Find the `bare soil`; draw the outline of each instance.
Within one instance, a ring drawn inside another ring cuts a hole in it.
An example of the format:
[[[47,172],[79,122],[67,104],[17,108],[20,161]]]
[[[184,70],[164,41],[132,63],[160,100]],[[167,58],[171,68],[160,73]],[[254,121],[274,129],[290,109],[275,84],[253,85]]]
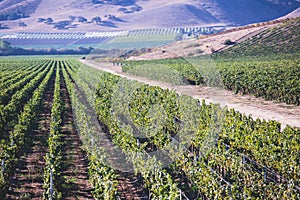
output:
[[[150,80],[143,77],[139,77],[123,73],[120,66],[113,65],[108,63],[97,63],[92,61],[82,60],[82,62],[94,68],[112,73],[132,80],[136,80],[147,84],[155,86],[159,86],[165,89],[170,89],[175,91],[180,94],[183,94],[191,96],[200,100],[205,100],[206,103],[219,103],[223,107],[233,108],[238,111],[247,115],[251,115],[255,119],[259,118],[267,120],[275,120],[280,122],[282,126],[282,129],[287,125],[294,127],[300,127],[300,106],[290,105],[284,103],[280,103],[269,101],[249,95],[234,94],[233,92],[224,89],[209,87],[188,85],[182,86],[175,86],[167,83],[163,83],[155,80]]]
[[[88,161],[86,152],[82,148],[82,143],[76,131],[74,121],[71,104],[65,81],[61,78],[61,90],[62,100],[65,106],[65,110],[63,116],[62,135],[63,133],[64,149],[63,156],[65,163],[64,170],[61,175],[64,179],[64,184],[63,199],[94,199],[92,195],[91,196],[92,187],[88,179]]]
[[[120,199],[129,200],[148,200],[148,194],[147,190],[143,188],[141,183],[139,179],[131,173],[127,173],[121,172],[118,175],[118,191],[120,195]]]

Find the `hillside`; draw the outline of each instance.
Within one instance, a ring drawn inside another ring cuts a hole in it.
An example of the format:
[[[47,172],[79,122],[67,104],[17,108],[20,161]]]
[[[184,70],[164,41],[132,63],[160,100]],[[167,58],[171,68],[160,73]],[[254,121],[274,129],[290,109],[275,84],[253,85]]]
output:
[[[36,10],[39,5],[41,1],[42,0],[28,0],[24,1],[20,0],[4,0],[0,1],[0,19],[1,21],[6,20],[14,20],[20,18],[24,18],[28,17]]]
[[[126,30],[150,28],[158,28],[213,25],[242,25],[275,19],[286,15],[300,7],[300,0],[280,0],[276,1],[266,0],[256,0],[252,1],[238,0],[227,1],[219,0],[178,0],[174,2],[165,0],[156,1],[144,0],[129,0],[125,1],[117,0],[108,0],[104,1],[96,0],[65,0],[59,3],[57,1],[35,0],[2,0],[0,3],[0,21],[2,31],[28,31],[59,32],[64,31],[75,32],[79,32],[111,30]]]
[[[196,56],[219,52],[218,55],[225,55],[229,56],[238,54],[246,56],[271,54],[278,53],[295,53],[300,52],[300,17],[273,24],[272,23],[266,24],[241,27],[239,29],[226,32],[193,40],[179,41],[175,43],[159,47],[153,48],[151,51],[138,56],[133,56],[128,59],[130,60],[145,60],[169,58]],[[224,44],[226,40],[232,41],[235,45],[226,45]]]
[[[264,30],[253,36],[224,51],[222,54],[229,55],[243,55],[247,56],[260,55],[282,53],[296,53],[300,52],[300,18],[295,18],[297,19],[287,21],[280,25]]]

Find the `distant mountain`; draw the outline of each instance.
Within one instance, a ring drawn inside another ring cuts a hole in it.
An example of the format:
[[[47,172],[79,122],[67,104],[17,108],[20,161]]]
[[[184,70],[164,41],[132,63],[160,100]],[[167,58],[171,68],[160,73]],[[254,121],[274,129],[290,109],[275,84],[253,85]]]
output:
[[[77,32],[97,31],[110,30],[120,30],[154,28],[179,27],[209,25],[242,25],[275,19],[286,15],[300,7],[300,0],[177,0],[173,1],[167,0],[66,0],[60,1],[38,0],[0,0],[0,27],[1,31],[29,31],[60,32],[64,31]]]

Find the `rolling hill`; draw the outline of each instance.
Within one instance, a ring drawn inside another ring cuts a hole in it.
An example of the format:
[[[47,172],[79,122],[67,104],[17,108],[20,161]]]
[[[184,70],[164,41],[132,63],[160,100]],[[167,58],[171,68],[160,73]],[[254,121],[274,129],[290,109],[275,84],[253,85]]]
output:
[[[214,35],[211,35],[197,39],[191,40],[180,41],[167,45],[154,48],[152,50],[137,56],[131,56],[128,60],[148,60],[168,58],[198,56],[206,54],[210,54],[218,52],[216,55],[229,56],[229,57],[242,56],[267,56],[271,54],[296,54],[300,52],[300,16],[298,18],[280,21],[276,21],[279,23],[267,23],[259,25],[254,25],[242,27],[229,31]],[[226,45],[225,43],[226,40],[231,40],[233,45]]]
[[[251,56],[262,55],[275,54],[286,53],[291,54],[300,52],[300,18],[292,19],[285,22],[276,26],[263,30],[245,40],[238,43],[232,47],[225,50],[221,54],[228,55],[236,55]]]
[[[35,0],[0,0],[0,22],[2,31],[12,31],[59,32],[63,31],[76,32],[99,31],[108,30],[123,30],[153,28],[177,27],[211,25],[242,25],[275,19],[284,16],[300,7],[300,0],[234,0],[230,1],[216,0],[178,0],[174,1],[162,0],[158,1],[142,0],[129,0],[125,1],[117,0],[106,0],[102,1],[98,0],[65,0],[58,3],[57,1]]]

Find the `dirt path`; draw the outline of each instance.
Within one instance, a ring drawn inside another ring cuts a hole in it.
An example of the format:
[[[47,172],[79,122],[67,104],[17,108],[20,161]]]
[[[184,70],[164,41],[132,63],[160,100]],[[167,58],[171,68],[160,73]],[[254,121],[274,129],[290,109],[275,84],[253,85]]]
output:
[[[148,200],[148,194],[147,190],[142,187],[136,176],[135,177],[132,173],[120,172],[118,174],[118,190],[120,199],[129,200]]]
[[[69,96],[64,79],[61,77],[61,88],[62,100],[65,106],[65,110],[63,116],[63,122],[62,131],[64,144],[64,148],[63,157],[65,161],[65,166],[63,166],[64,169],[61,175],[65,181],[63,193],[63,199],[94,199],[91,194],[92,188],[88,180],[88,162],[86,152],[81,149],[82,143],[79,136],[76,132],[72,110]]]
[[[97,63],[92,61],[80,60],[84,63],[96,69],[102,70],[133,80],[135,80],[151,85],[159,86],[165,89],[169,89],[174,90],[180,94],[185,94],[191,96],[200,100],[204,100],[208,103],[219,103],[222,107],[226,106],[229,108],[233,108],[238,111],[247,115],[251,115],[254,119],[258,118],[268,120],[275,120],[279,121],[282,125],[282,129],[287,125],[295,127],[300,127],[300,106],[288,105],[284,103],[275,103],[271,101],[267,101],[262,98],[257,98],[253,96],[247,95],[242,95],[238,94],[236,95],[232,92],[227,90],[209,87],[195,86],[190,85],[186,86],[174,86],[170,84],[148,79],[143,77],[139,77],[123,73],[120,66],[117,66],[106,63]]]
[[[43,193],[44,192],[43,185],[43,172],[45,164],[44,156],[45,156],[48,150],[47,140],[50,128],[51,106],[52,108],[54,88],[55,76],[53,76],[43,102],[43,108],[39,114],[37,124],[37,129],[33,131],[29,138],[30,145],[27,145],[25,151],[25,155],[21,158],[15,174],[12,178],[11,183],[12,183],[7,199],[31,199],[33,200],[42,199]]]

